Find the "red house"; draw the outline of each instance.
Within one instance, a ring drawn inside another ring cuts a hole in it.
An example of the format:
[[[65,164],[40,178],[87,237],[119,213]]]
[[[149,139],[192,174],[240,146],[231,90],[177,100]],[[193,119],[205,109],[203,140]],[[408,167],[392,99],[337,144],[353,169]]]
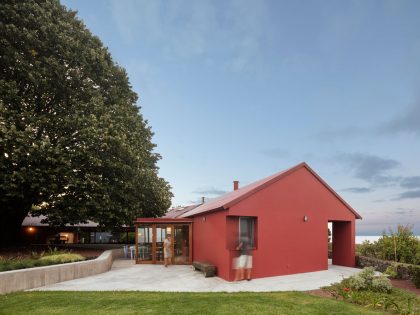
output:
[[[289,169],[240,188],[238,182],[234,182],[234,191],[200,205],[171,210],[164,218],[140,218],[136,220],[137,263],[161,263],[163,259],[162,243],[166,233],[171,234],[174,257],[172,259],[174,264],[189,264],[193,261],[206,261],[216,266],[219,277],[231,281],[234,277],[232,262],[238,255],[236,248],[241,233],[245,230],[251,236],[253,247],[253,278],[265,277],[324,270],[328,269],[328,223],[332,221],[332,264],[355,267],[355,219],[361,219],[360,215],[348,204],[322,179],[305,162]]]

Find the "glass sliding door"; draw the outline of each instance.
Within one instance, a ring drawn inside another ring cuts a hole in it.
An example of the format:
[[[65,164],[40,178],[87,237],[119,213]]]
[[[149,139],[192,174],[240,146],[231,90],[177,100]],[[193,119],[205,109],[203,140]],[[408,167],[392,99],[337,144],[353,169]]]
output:
[[[139,226],[137,231],[138,249],[137,256],[137,260],[141,262],[150,262],[150,264],[153,260],[153,227],[151,226]]]
[[[189,225],[174,225],[174,237],[173,235],[174,242],[174,257],[173,264],[188,264],[190,261],[190,240]]]

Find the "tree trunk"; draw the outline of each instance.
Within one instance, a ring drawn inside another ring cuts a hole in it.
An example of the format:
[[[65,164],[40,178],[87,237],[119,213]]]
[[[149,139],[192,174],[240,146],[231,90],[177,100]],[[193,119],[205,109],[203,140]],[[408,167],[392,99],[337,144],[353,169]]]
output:
[[[14,204],[17,206],[0,204],[0,248],[14,246],[22,244],[21,230],[21,226],[23,221],[29,212],[31,206],[23,206],[18,204]]]

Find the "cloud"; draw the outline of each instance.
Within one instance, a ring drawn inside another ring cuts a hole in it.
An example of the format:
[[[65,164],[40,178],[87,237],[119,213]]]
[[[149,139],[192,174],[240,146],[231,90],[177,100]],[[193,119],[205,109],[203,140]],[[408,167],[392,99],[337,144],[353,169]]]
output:
[[[336,128],[330,128],[321,130],[315,133],[315,137],[320,140],[325,141],[331,142],[332,141],[340,141],[347,140],[351,138],[359,137],[364,136],[369,132],[368,130],[360,127],[354,126],[346,126],[348,127]]]
[[[401,181],[403,177],[401,176],[380,175],[377,175],[372,179],[371,183],[376,186],[393,186],[397,184]]]
[[[175,57],[190,58],[195,56],[213,58],[221,55],[225,56],[226,63],[221,65],[236,70],[244,70],[261,60],[261,42],[267,31],[264,25],[269,16],[269,11],[264,2],[246,1],[242,0],[222,2],[204,1],[168,1],[157,0],[149,1],[127,0],[111,2],[113,20],[123,40],[128,43],[137,41],[158,54],[171,58]]]
[[[368,136],[371,137],[379,135],[388,137],[389,134],[402,133],[409,133],[420,136],[420,100],[415,105],[401,112],[391,119],[385,122],[376,124],[372,126],[367,126],[363,127],[359,126],[348,126],[333,128],[322,129],[315,133],[315,135],[319,140],[331,142],[332,141],[341,141],[354,138],[359,138]]]
[[[409,190],[411,191],[406,191],[400,194],[398,194],[400,195],[393,200],[411,199],[420,198],[420,190]]]
[[[289,152],[283,149],[279,148],[272,148],[270,149],[265,149],[261,151],[262,154],[272,158],[278,159],[287,157],[291,154]]]
[[[388,231],[390,227],[395,231],[398,225],[411,225],[415,222],[420,222],[420,212],[418,208],[410,207],[401,207],[390,209],[383,209],[382,204],[381,207],[376,210],[370,210],[363,214],[363,221],[358,221],[356,227],[358,235],[380,235],[384,231]],[[415,234],[420,235],[420,225],[413,225],[413,231]]]
[[[362,179],[373,184],[382,186],[384,185],[395,184],[401,180],[401,176],[392,176],[386,173],[390,171],[395,169],[400,166],[399,162],[395,160],[367,154],[357,153],[347,153],[345,154],[341,154],[336,158],[345,165],[349,170],[353,172],[356,178]]]
[[[396,214],[403,215],[413,216],[419,211],[413,208],[396,208],[398,209],[395,212]]]
[[[414,134],[420,137],[420,102],[418,102],[405,112],[399,115],[387,122],[379,126],[379,130],[383,132],[389,133],[402,132]]]
[[[400,186],[404,188],[411,189],[420,188],[420,176],[414,176],[410,177],[406,177],[401,181]]]
[[[144,39],[155,38],[160,38],[162,35],[160,7],[160,1],[150,1],[138,2],[134,0],[125,0],[123,1],[117,1],[111,2],[112,15],[117,28],[123,39],[129,42],[136,39],[138,33],[141,33]]]
[[[228,192],[228,191],[223,190],[214,188],[215,187],[210,187],[212,188],[197,190],[192,192],[195,194],[199,194],[205,196],[209,195],[216,196],[222,195]]]
[[[403,219],[398,215],[399,220],[397,219],[394,221],[391,220],[383,222],[373,221],[367,222],[361,221],[357,223],[356,231],[357,235],[380,235],[384,232],[388,234],[390,229],[396,232],[398,224],[406,225],[410,224],[413,217],[407,216]],[[420,234],[420,228],[417,226],[413,226],[413,232],[416,236]]]
[[[122,38],[127,42],[140,41],[147,42],[149,48],[155,45],[159,48],[158,52],[165,52],[169,55],[174,54],[187,57],[204,53],[209,47],[208,38],[211,27],[215,22],[214,6],[209,2],[200,1],[188,2],[183,1],[175,3],[156,0],[152,1],[123,0],[112,2],[111,7],[113,19]]]
[[[365,193],[372,192],[373,190],[373,189],[365,187],[351,187],[347,188],[341,190],[344,191],[355,193]]]

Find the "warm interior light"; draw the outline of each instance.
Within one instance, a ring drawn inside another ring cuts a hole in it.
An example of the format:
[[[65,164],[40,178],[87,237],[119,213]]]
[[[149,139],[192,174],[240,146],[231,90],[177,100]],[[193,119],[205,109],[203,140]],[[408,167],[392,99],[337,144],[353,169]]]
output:
[[[34,229],[33,227],[29,227],[28,229],[31,233]]]

